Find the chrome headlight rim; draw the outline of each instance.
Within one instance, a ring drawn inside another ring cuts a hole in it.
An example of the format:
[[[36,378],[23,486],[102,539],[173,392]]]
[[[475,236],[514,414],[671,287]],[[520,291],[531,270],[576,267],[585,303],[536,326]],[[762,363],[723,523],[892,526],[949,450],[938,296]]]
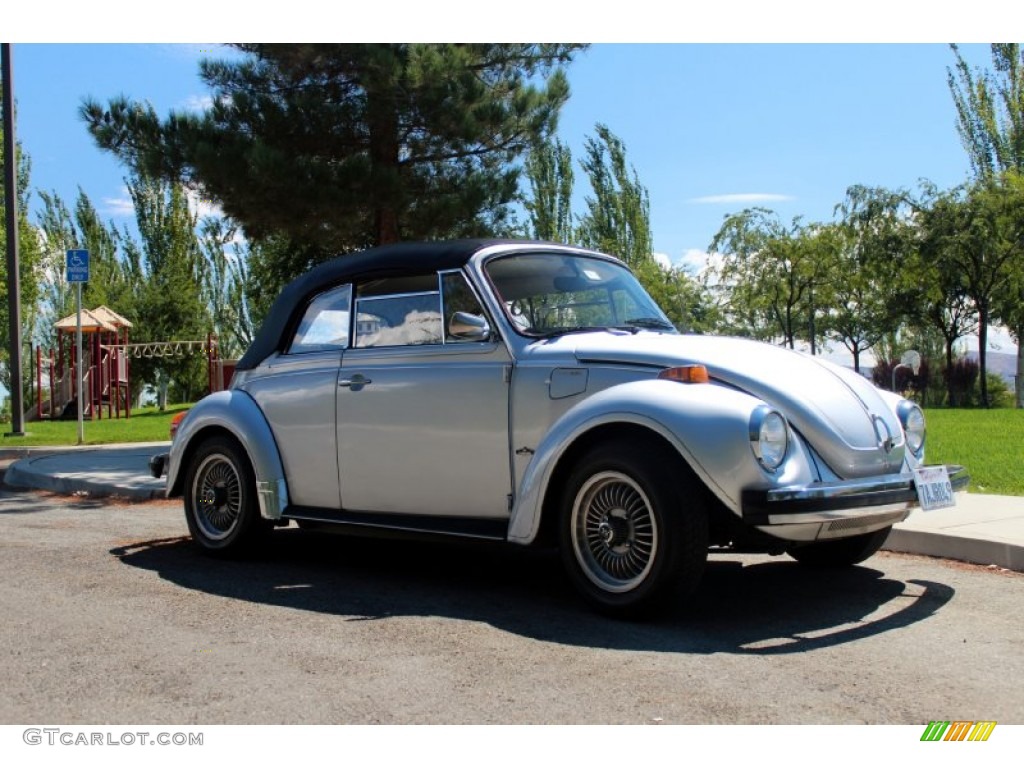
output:
[[[789,429],[785,417],[778,411],[766,405],[759,405],[753,411],[750,418],[749,437],[752,451],[763,469],[770,473],[775,474],[786,460],[789,452]]]
[[[923,411],[918,404],[908,400],[902,400],[898,405],[896,411],[904,433],[907,447],[915,457],[919,458],[922,456],[927,434],[926,421]]]

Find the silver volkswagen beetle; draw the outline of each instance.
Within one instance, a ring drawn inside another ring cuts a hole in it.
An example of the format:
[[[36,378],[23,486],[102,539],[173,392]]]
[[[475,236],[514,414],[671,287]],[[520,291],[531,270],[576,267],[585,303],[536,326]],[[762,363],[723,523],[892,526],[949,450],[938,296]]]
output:
[[[545,242],[475,241],[389,245],[326,262],[289,284],[275,302],[253,343],[239,362],[230,388],[202,399],[179,425],[169,455],[154,459],[154,474],[167,473],[167,496],[183,496],[188,527],[197,545],[215,554],[244,551],[277,525],[297,524],[361,532],[388,530],[503,541],[518,545],[557,544],[570,580],[599,611],[635,617],[672,604],[697,588],[710,547],[783,554],[813,566],[847,566],[877,552],[891,528],[919,504],[926,429],[921,409],[844,368],[770,345],[741,339],[679,334],[623,263],[605,254]],[[940,467],[941,482],[928,492],[951,496],[968,482],[962,467]]]

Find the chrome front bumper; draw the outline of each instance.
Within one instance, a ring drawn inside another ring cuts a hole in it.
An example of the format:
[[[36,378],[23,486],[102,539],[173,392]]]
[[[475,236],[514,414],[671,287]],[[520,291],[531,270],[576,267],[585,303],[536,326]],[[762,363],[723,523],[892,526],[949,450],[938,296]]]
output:
[[[807,523],[825,523],[869,517],[881,513],[908,510],[918,505],[917,489],[912,474],[893,474],[845,481],[826,482],[756,491],[745,491],[742,495],[742,516],[745,523],[758,526],[785,525]],[[965,489],[969,481],[969,475],[963,467],[956,465],[946,466],[954,492]]]

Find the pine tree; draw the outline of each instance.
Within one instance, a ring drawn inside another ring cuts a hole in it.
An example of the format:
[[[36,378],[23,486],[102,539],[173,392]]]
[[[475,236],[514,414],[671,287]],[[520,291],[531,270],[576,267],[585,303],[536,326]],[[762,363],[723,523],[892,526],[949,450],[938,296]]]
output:
[[[517,184],[516,157],[553,130],[558,112],[570,93],[563,69],[580,46],[564,44],[528,45],[490,44],[264,44],[235,46],[245,55],[241,60],[201,62],[201,76],[213,92],[213,105],[203,114],[178,112],[161,121],[151,108],[118,97],[104,107],[94,101],[84,102],[81,113],[99,146],[115,153],[133,169],[168,180],[182,180],[219,204],[230,218],[240,223],[250,241],[273,239],[288,246],[267,265],[269,272],[287,279],[328,255],[399,240],[490,234],[506,225]]]

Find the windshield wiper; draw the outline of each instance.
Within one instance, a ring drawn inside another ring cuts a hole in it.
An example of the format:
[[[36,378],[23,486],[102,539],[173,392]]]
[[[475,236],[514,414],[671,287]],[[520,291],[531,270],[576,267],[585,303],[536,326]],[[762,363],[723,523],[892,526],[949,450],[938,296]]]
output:
[[[674,325],[656,317],[641,317],[626,320],[625,323],[628,326],[634,326],[640,328],[652,329],[675,330]]]
[[[548,339],[563,335],[600,331],[623,330],[619,328],[606,326],[583,326],[581,327],[573,327],[557,328],[542,332],[535,332],[531,334],[538,339]]]

